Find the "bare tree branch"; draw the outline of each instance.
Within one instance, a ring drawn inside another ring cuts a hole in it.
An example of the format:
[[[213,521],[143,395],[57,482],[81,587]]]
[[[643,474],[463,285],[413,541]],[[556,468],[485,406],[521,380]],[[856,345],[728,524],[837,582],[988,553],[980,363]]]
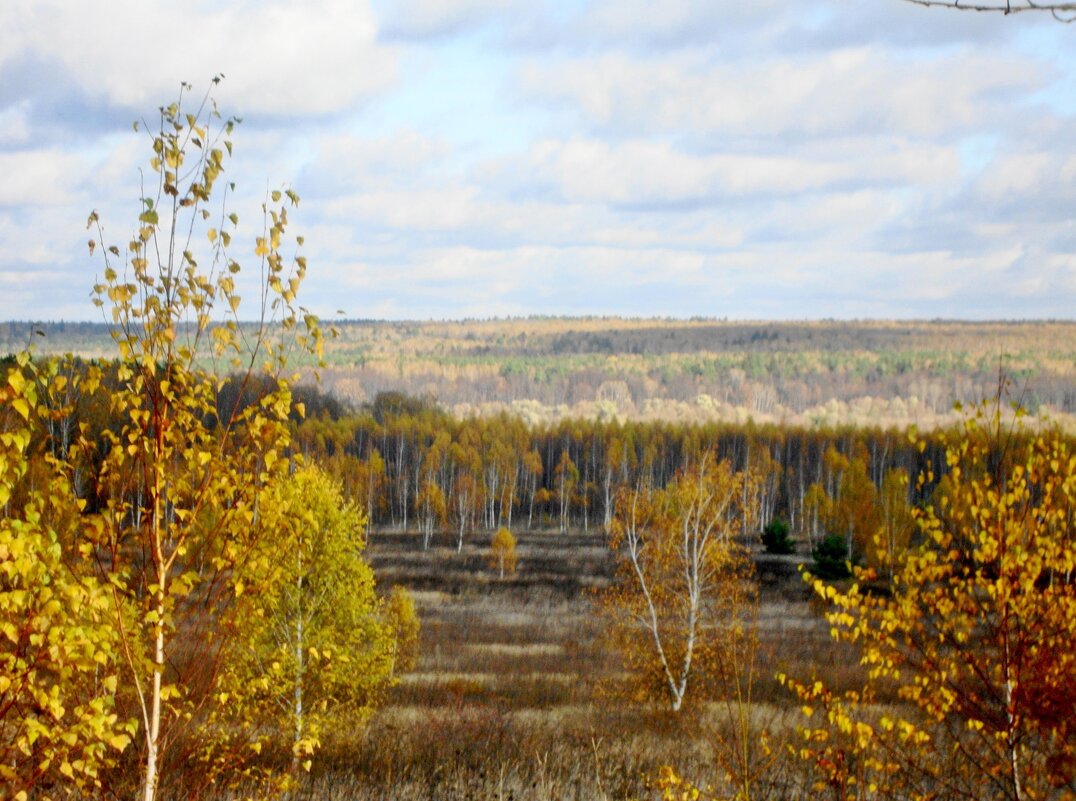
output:
[[[904,0],[907,2],[926,7],[942,7],[964,11],[987,12],[999,12],[1005,15],[1030,11],[1050,13],[1058,22],[1069,23],[1076,21],[1076,2],[1048,3],[1036,2],[1036,0],[995,0],[991,2],[975,2],[969,3],[958,0]]]

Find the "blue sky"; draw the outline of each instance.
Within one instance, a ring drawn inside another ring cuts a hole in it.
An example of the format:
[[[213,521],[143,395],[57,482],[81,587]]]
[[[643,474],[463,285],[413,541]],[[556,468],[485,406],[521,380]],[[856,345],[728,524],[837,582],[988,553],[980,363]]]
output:
[[[1033,13],[1009,17],[918,8],[899,0],[585,1],[525,0],[261,0],[167,3],[150,0],[6,0],[0,17],[0,319],[96,319],[88,291],[101,265],[87,255],[84,219],[97,208],[109,232],[124,241],[137,214],[138,170],[149,154],[129,123],[174,98],[182,79],[202,89],[216,71],[228,76],[215,93],[222,110],[244,117],[228,176],[240,185],[233,207],[251,221],[267,185],[289,184],[304,198],[292,228],[305,234],[311,271],[301,299],[321,314],[402,319],[554,314],[755,318],[1072,318],[1076,293],[1076,30]]]

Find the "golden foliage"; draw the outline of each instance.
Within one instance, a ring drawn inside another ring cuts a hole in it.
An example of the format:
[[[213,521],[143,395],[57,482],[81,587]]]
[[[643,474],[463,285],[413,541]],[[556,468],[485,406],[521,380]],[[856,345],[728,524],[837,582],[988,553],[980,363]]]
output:
[[[56,785],[82,793],[101,786],[101,775],[130,743],[136,721],[121,719],[115,708],[120,641],[115,624],[115,610],[109,590],[84,570],[78,555],[65,553],[53,521],[77,519],[81,510],[61,463],[38,461],[41,468],[20,504],[12,504],[12,492],[27,472],[32,434],[49,410],[37,393],[38,372],[24,352],[0,384],[0,505],[5,510],[0,520],[0,780],[7,798],[49,797]]]
[[[390,676],[395,680],[399,674],[411,670],[417,662],[420,627],[420,622],[414,599],[410,592],[398,584],[392,590],[384,603],[384,617],[389,624],[394,635]]]
[[[246,577],[259,585],[260,602],[231,645],[216,692],[228,699],[214,711],[213,726],[245,741],[243,747],[259,749],[287,743],[294,765],[308,767],[323,735],[334,727],[352,731],[362,727],[394,679],[398,650],[398,627],[408,625],[403,599],[396,599],[391,610],[376,596],[374,573],[363,557],[365,517],[352,503],[344,501],[339,483],[317,467],[301,467],[290,475],[278,477],[260,496],[262,538],[258,545],[261,557],[250,561],[246,567],[264,575]],[[402,635],[409,640],[418,632],[407,631]],[[218,741],[210,751],[220,751]]]
[[[110,399],[111,426],[105,429],[94,514],[87,527],[86,546],[113,594],[126,667],[122,695],[142,719],[137,738],[143,754],[142,798],[151,801],[190,752],[207,753],[207,741],[230,735],[205,724],[219,706],[238,704],[236,696],[215,691],[228,643],[259,615],[265,600],[255,577],[272,576],[273,558],[257,546],[265,529],[260,524],[262,490],[286,471],[292,376],[284,375],[292,350],[321,353],[321,333],[317,319],[295,304],[295,294],[307,270],[304,256],[284,257],[289,208],[299,204],[293,191],[271,191],[264,201],[254,254],[261,266],[262,284],[252,315],[259,324],[240,327],[236,274],[242,270],[230,246],[240,219],[224,205],[210,206],[210,198],[232,149],[230,138],[236,119],[222,119],[208,93],[192,114],[183,109],[183,91],[178,102],[160,109],[159,127],[150,133],[152,181],[143,193],[136,230],[123,248],[107,244],[96,212],[90,215],[104,263],[102,280],[94,286],[94,303],[110,310],[111,332],[119,352],[117,382]],[[207,784],[242,775],[242,760],[218,747],[197,778]],[[219,377],[229,369],[237,372],[230,381]]]
[[[1076,541],[1071,530],[1076,508],[1076,456],[1059,432],[1004,431],[999,413],[990,416],[981,408],[947,450],[948,473],[933,504],[918,514],[919,541],[895,564],[890,593],[870,594],[862,586],[876,577],[871,569],[856,569],[858,582],[845,593],[815,580],[814,589],[833,605],[828,617],[834,638],[855,644],[868,675],[865,688],[838,698],[820,683],[787,682],[803,701],[812,723],[804,728],[801,755],[818,766],[822,782],[842,798],[872,797],[1049,799],[1071,794],[1076,774],[1076,654]],[[878,707],[882,692],[896,690],[897,706]]]
[[[660,801],[698,801],[713,798],[712,794],[706,793],[688,780],[681,777],[672,766],[662,766],[659,770],[658,778],[654,783],[655,787],[660,793]]]
[[[742,629],[742,616],[755,594],[750,579],[753,568],[745,549],[733,539],[742,511],[735,506],[745,479],[728,465],[707,455],[661,490],[623,490],[618,494],[616,511],[611,524],[610,545],[619,555],[618,580],[599,600],[610,624],[609,635],[612,644],[622,655],[634,681],[633,695],[641,700],[662,698],[676,712],[683,706],[689,685],[699,685],[698,695],[719,676],[723,651]]]
[[[489,564],[490,568],[499,570],[499,576],[502,580],[506,574],[510,575],[515,573],[517,564],[516,539],[510,530],[502,525],[494,534],[491,540]]]

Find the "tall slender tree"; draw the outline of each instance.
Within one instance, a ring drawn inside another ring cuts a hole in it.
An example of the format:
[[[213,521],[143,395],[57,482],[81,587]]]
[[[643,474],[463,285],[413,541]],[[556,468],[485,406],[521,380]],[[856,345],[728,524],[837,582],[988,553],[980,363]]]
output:
[[[103,254],[103,277],[94,288],[94,302],[105,310],[119,354],[118,383],[110,398],[114,428],[106,429],[88,550],[113,594],[125,664],[125,688],[140,720],[137,740],[143,754],[141,796],[153,801],[197,738],[199,721],[219,698],[214,692],[221,655],[260,599],[243,581],[258,574],[251,561],[264,557],[257,546],[263,531],[259,496],[266,484],[286,469],[291,402],[288,360],[296,348],[320,355],[321,332],[316,318],[297,305],[296,294],[307,270],[304,256],[285,257],[289,209],[299,203],[291,189],[267,193],[251,251],[262,275],[248,323],[241,322],[237,275],[242,270],[231,243],[240,219],[226,204],[230,187],[222,182],[236,120],[222,118],[209,92],[188,111],[190,86],[184,85],[178,101],[160,109],[156,123],[145,126],[151,151],[135,231],[123,245],[112,244],[96,212],[90,215],[90,250]]]
[[[683,707],[691,686],[703,687],[718,676],[723,635],[735,631],[728,624],[747,611],[752,567],[746,551],[735,541],[740,511],[737,507],[743,476],[709,454],[680,474],[663,490],[627,490],[620,493],[612,526],[611,546],[619,555],[619,580],[602,598],[602,607],[609,620],[612,643],[624,656],[639,695],[662,698],[675,713]]]

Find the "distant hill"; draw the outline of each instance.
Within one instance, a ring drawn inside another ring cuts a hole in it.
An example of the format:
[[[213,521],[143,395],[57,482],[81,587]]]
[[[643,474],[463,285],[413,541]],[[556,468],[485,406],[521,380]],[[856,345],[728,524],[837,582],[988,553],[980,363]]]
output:
[[[540,317],[483,321],[429,322],[342,321],[336,324],[340,336],[328,345],[324,387],[341,399],[358,405],[389,389],[432,398],[457,414],[486,414],[508,409],[525,417],[606,416],[641,419],[753,419],[820,424],[841,422],[932,425],[950,418],[953,402],[973,402],[996,393],[999,369],[1012,381],[1012,393],[1030,409],[1061,417],[1076,413],[1076,321],[965,322],[953,321],[814,321],[796,322]],[[104,324],[58,322],[35,325],[45,336],[33,336],[37,352],[106,357],[115,352]],[[20,350],[32,336],[30,323],[0,323],[0,351]]]

